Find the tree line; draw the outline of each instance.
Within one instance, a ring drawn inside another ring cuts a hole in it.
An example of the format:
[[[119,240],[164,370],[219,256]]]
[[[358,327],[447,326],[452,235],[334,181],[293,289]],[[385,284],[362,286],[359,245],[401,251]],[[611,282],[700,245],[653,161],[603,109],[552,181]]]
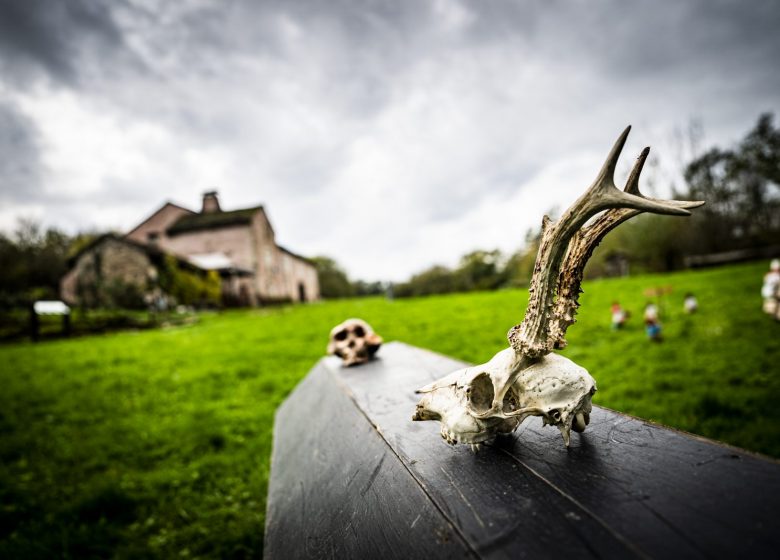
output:
[[[673,191],[674,198],[707,201],[691,218],[683,220],[654,215],[642,215],[626,223],[607,236],[587,265],[586,277],[595,277],[630,272],[667,271],[682,268],[686,256],[776,245],[780,239],[780,133],[771,114],[763,114],[743,139],[730,148],[713,147],[683,163],[684,186]],[[464,255],[455,268],[435,265],[412,276],[408,281],[395,284],[351,280],[335,260],[325,256],[312,259],[317,269],[323,298],[336,298],[384,294],[400,297],[524,286],[529,282],[538,245],[538,230],[529,230],[522,248],[508,256],[497,250],[477,250]],[[95,231],[71,236],[56,228],[43,229],[36,221],[20,220],[16,229],[8,234],[0,232],[0,309],[25,306],[32,300],[58,298],[60,279],[67,270],[67,260],[98,235]]]
[[[665,216],[643,214],[621,226],[607,236],[588,263],[585,275],[590,278],[639,272],[663,272],[683,268],[686,256],[777,246],[780,241],[780,130],[774,125],[773,114],[760,115],[755,125],[735,146],[728,148],[713,147],[683,163],[682,173],[685,183],[681,189],[673,188],[673,199],[705,200],[706,204],[687,219],[671,219]],[[539,241],[539,230],[528,230],[523,248],[507,256],[496,250],[477,250],[464,255],[455,268],[436,265],[415,274],[406,282],[391,284],[352,282],[334,260],[324,256],[316,259],[323,298],[336,298],[385,292],[400,297],[527,286],[531,276]]]
[[[27,308],[34,300],[59,299],[59,282],[68,270],[69,263],[81,250],[102,235],[96,232],[82,233],[71,236],[56,228],[43,229],[37,221],[21,218],[11,234],[0,233],[0,310]],[[178,304],[215,306],[221,304],[221,281],[216,271],[210,271],[206,274],[197,274],[180,266],[175,258],[168,255],[158,261],[159,276],[157,283],[162,292],[172,297]],[[118,282],[103,284],[96,275],[80,279],[77,289],[82,308],[97,308],[145,309],[148,305],[144,295],[150,287]]]
[[[78,244],[78,237],[74,238],[55,228],[44,229],[34,220],[20,219],[16,228],[11,234],[0,233],[0,309],[26,306],[30,301],[57,298],[59,281],[67,269],[67,260],[72,247]]]

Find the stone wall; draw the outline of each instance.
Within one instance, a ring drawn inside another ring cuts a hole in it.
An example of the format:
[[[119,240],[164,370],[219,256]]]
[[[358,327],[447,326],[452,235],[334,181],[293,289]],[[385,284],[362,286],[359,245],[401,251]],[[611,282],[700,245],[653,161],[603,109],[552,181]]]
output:
[[[315,267],[311,264],[300,258],[280,250],[286,281],[286,290],[289,296],[292,301],[315,301],[320,298],[318,278]]]
[[[234,225],[217,229],[195,230],[165,238],[160,245],[162,249],[184,257],[192,255],[219,252],[224,253],[234,263],[238,266],[253,271],[255,267],[255,253],[251,233],[247,225]]]
[[[103,306],[118,303],[114,300],[122,295],[118,293],[122,288],[132,286],[140,295],[147,291],[150,275],[156,271],[144,249],[111,237],[106,237],[80,255],[72,267],[61,280],[61,298],[68,303],[74,305]]]
[[[288,300],[293,301],[301,301],[301,286],[303,286],[304,301],[313,301],[319,299],[319,286],[316,270],[314,266],[302,259],[280,249],[276,244],[274,232],[264,211],[260,211],[255,216],[252,222],[252,230],[258,253],[256,272],[256,284],[258,293],[263,300],[274,301]]]

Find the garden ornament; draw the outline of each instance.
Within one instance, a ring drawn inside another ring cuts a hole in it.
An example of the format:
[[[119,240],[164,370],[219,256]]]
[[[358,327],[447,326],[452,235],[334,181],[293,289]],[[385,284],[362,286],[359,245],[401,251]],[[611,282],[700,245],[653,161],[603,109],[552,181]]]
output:
[[[461,369],[418,390],[422,395],[412,420],[438,420],[441,424],[441,436],[450,444],[469,443],[474,451],[497,435],[512,433],[528,416],[541,416],[544,425],[555,425],[561,432],[565,445],[569,445],[571,428],[581,433],[589,422],[592,395],[596,392],[596,381],[583,367],[551,351],[566,347],[565,335],[567,328],[574,323],[585,265],[596,247],[607,233],[622,223],[643,212],[683,216],[691,215],[689,210],[705,203],[701,201],[660,200],[641,195],[638,186],[639,176],[649,153],[649,147],[641,152],[622,191],[615,186],[613,178],[618,159],[630,130],[630,125],[617,140],[596,179],[583,195],[555,222],[545,215],[542,222],[542,234],[529,289],[529,302],[522,322],[508,332],[509,347],[499,352],[487,363]]]
[[[362,320],[353,318],[347,320],[333,328],[330,333],[330,339],[327,349],[327,354],[333,354],[342,358],[344,366],[351,366],[367,362],[373,357],[383,342],[382,338],[373,331],[369,324]]]

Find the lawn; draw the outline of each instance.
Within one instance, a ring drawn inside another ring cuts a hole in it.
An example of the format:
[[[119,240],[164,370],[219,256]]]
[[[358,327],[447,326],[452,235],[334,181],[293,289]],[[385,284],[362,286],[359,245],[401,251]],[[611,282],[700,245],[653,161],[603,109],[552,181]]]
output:
[[[400,340],[472,362],[483,361],[506,345],[505,332],[521,319],[528,293],[514,290],[390,301],[377,298],[204,315],[197,324],[157,330],[118,333],[33,344],[28,342],[0,345],[0,558],[175,557],[247,557],[261,554],[274,410],[323,353],[329,328],[351,315],[367,319],[386,340]],[[587,368],[599,382],[595,403],[780,458],[780,413],[772,400],[780,391],[780,326],[761,313],[759,291],[766,262],[695,272],[587,282],[579,322],[571,328],[565,354]],[[661,344],[647,341],[640,321],[647,288],[670,287],[674,290],[660,300],[665,340]],[[617,299],[633,313],[625,331],[611,331],[609,305]],[[682,313],[682,299],[689,290],[698,296],[701,311],[692,317]]]

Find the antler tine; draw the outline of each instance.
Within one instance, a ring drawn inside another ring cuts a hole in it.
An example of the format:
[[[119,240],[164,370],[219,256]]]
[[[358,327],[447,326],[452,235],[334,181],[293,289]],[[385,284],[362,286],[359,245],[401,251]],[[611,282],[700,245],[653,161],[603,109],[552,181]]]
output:
[[[586,193],[586,197],[591,191],[598,190],[604,190],[608,187],[615,187],[614,180],[614,176],[619,158],[631,130],[631,125],[628,125],[615,142],[599,172],[594,182]]]
[[[690,215],[689,209],[703,205],[704,201],[685,201],[661,200],[643,196],[639,189],[639,177],[650,151],[650,147],[645,147],[640,154],[630,173],[624,191],[618,195],[622,202],[619,207],[624,208],[631,208],[640,212],[647,212],[671,215]]]
[[[690,201],[662,200],[646,197],[639,191],[639,177],[650,151],[650,147],[645,147],[640,154],[630,173],[625,187],[623,192],[662,204],[666,207],[673,207],[688,210],[701,206],[706,203],[703,201]],[[682,215],[689,215],[689,212]]]
[[[616,199],[616,204],[610,207],[617,208],[628,208],[643,212],[670,215],[688,216],[691,214],[687,207],[669,203],[668,201],[664,201],[620,191],[615,191],[617,192],[613,195]]]
[[[642,196],[639,190],[639,179],[645,163],[649,155],[650,147],[645,147],[639,155],[630,172],[624,191],[627,193],[639,196]]]
[[[594,182],[582,198],[601,209],[612,208],[631,208],[644,212],[673,215],[690,215],[688,208],[696,206],[681,205],[673,201],[664,201],[643,196],[639,191],[638,186],[639,176],[649,153],[649,147],[645,148],[640,155],[631,172],[625,188],[622,192],[617,188],[614,182],[614,177],[619,157],[626,142],[631,129],[630,124],[621,134],[613,146]]]

